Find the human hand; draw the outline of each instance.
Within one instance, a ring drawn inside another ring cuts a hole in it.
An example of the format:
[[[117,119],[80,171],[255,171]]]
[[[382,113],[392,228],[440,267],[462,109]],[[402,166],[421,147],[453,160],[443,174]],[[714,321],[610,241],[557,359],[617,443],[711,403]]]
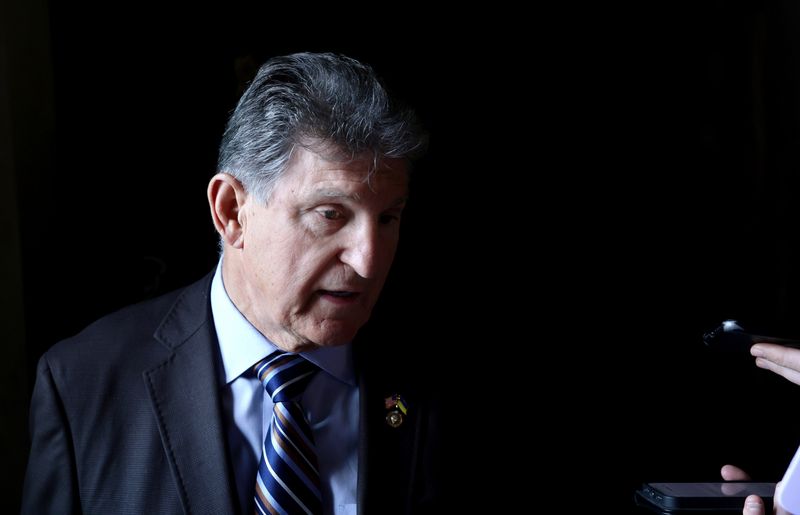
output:
[[[766,509],[763,501],[759,496],[753,495],[749,495],[745,500],[743,508],[743,515],[766,515]],[[724,480],[729,481],[749,481],[750,477],[747,473],[738,467],[731,465],[724,465],[721,470],[721,475]],[[793,515],[776,505],[773,511],[774,515]],[[781,485],[780,481],[776,486],[775,498],[777,498],[777,492]]]
[[[769,370],[779,375],[796,384],[800,385],[800,349],[796,349],[774,344],[764,343],[757,343],[751,347],[750,354],[756,358],[755,363],[757,367]]]

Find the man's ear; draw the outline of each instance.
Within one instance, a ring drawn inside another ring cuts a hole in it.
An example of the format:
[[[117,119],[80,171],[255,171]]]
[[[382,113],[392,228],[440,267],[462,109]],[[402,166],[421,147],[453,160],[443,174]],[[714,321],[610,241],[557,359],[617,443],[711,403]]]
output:
[[[215,227],[225,244],[234,248],[242,248],[244,244],[243,231],[243,209],[248,197],[241,182],[227,173],[218,173],[210,180],[207,192],[212,219]]]

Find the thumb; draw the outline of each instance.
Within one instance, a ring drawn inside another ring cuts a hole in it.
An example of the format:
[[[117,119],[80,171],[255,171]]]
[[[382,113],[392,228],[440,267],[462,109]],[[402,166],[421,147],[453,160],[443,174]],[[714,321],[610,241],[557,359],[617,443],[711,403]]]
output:
[[[743,515],[765,515],[765,507],[762,499],[758,496],[754,495],[751,495],[746,498],[744,507],[743,511]]]

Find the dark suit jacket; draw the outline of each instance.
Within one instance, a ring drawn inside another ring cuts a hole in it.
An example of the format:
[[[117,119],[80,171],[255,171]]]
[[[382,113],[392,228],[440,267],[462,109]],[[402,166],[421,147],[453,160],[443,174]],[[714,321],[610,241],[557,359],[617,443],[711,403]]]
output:
[[[209,298],[211,275],[184,289],[120,311],[95,322],[78,335],[54,346],[40,359],[31,408],[31,450],[24,488],[22,513],[105,513],[158,514],[164,513],[229,514],[240,512],[233,482],[232,466],[222,419],[220,394],[224,382]],[[436,511],[436,412],[421,391],[408,390],[402,371],[388,372],[386,362],[371,363],[369,348],[384,345],[373,341],[368,347],[356,343],[356,369],[359,376],[361,412],[358,487],[359,513],[424,513]],[[404,423],[396,429],[386,425],[384,398],[396,392],[405,395],[411,407]]]

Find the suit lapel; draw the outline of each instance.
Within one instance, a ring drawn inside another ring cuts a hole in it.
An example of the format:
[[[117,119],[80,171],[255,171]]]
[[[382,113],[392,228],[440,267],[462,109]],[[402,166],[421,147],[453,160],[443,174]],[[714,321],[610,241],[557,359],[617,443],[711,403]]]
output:
[[[220,395],[220,380],[217,366],[218,352],[209,305],[208,297],[210,276],[188,288],[175,304],[154,336],[171,351],[169,358],[158,366],[144,373],[144,379],[156,417],[162,442],[186,513],[234,514],[235,499],[222,419]]]
[[[360,514],[379,513],[389,514],[410,513],[415,495],[414,486],[416,481],[414,475],[418,459],[420,431],[424,418],[421,406],[411,391],[403,388],[403,382],[391,374],[385,374],[386,370],[369,370],[378,368],[375,362],[357,364],[359,372],[360,418],[359,427],[358,509]],[[409,404],[409,411],[400,427],[392,427],[385,421],[388,411],[383,400],[393,394],[402,394]]]

